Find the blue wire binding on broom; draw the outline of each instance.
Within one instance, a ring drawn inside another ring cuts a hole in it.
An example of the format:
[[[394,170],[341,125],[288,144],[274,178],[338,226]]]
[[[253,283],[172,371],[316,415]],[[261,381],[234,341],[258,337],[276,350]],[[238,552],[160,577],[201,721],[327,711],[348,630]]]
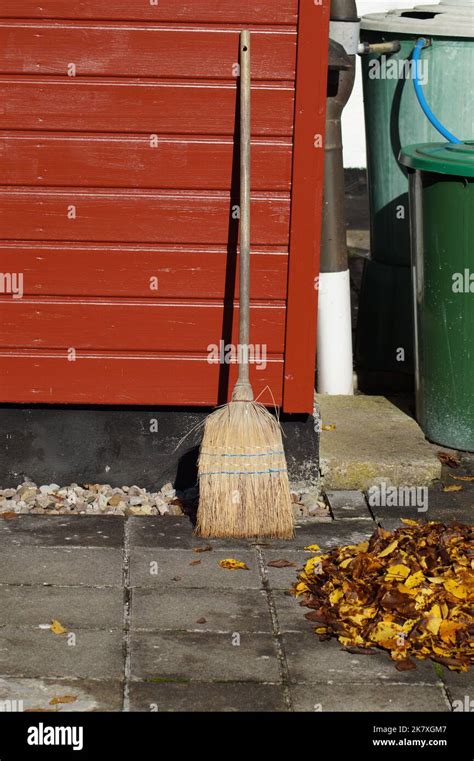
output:
[[[451,133],[437,118],[433,113],[425,98],[421,85],[419,81],[420,65],[421,52],[427,41],[423,38],[419,38],[413,51],[412,59],[414,63],[414,73],[413,80],[416,95],[422,109],[431,123],[441,134],[445,138],[452,143],[460,144],[463,142]]]
[[[285,451],[281,450],[266,450],[265,452],[253,454],[247,453],[242,453],[238,454],[232,453],[216,453],[201,451],[201,455],[218,457],[258,457],[272,455],[283,455]]]
[[[281,469],[269,469],[261,471],[225,471],[209,472],[199,473],[199,478],[203,476],[214,475],[259,475],[272,473],[276,473],[287,472],[286,467]]]

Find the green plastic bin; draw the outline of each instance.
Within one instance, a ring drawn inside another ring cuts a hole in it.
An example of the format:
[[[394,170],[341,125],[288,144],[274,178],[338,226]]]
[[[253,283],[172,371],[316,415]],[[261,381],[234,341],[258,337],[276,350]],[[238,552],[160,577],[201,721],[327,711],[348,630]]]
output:
[[[402,149],[399,162],[409,169],[409,185],[411,249],[415,314],[415,355],[417,418],[427,437],[438,444],[461,450],[474,451],[474,141],[461,144],[418,144]]]
[[[440,136],[422,112],[415,94],[412,77],[394,73],[408,66],[417,39],[424,36],[431,44],[422,52],[423,90],[430,107],[443,124],[463,140],[473,135],[473,104],[471,94],[474,90],[474,0],[432,0],[429,6],[419,6],[419,0],[406,0],[402,8],[387,10],[388,0],[377,11],[361,18],[361,41],[369,44],[400,41],[400,51],[389,55],[372,53],[361,57],[366,131],[367,163],[371,217],[371,259],[366,262],[362,284],[355,348],[356,363],[361,379],[388,373],[392,379],[389,387],[403,389],[412,384],[414,371],[413,316],[411,305],[411,291],[408,184],[405,168],[398,163],[399,150],[407,145],[440,141]],[[378,390],[384,389],[384,383],[379,383]],[[384,330],[378,328],[382,321]]]

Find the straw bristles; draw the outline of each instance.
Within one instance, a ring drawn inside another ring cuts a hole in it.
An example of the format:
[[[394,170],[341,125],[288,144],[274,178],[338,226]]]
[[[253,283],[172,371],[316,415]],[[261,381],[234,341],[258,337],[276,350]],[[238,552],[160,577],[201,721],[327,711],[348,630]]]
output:
[[[199,459],[199,503],[196,531],[199,535],[207,537],[242,537],[263,536],[285,538],[293,538],[293,517],[286,463],[279,424],[263,405],[252,401],[233,401],[212,413],[206,421]]]

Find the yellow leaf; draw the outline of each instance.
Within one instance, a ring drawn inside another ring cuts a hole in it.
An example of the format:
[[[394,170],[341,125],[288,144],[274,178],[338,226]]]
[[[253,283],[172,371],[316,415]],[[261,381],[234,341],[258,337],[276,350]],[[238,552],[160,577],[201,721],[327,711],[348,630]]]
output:
[[[353,644],[352,640],[348,637],[343,635],[339,635],[341,636],[338,636],[338,641],[345,646],[349,646]]]
[[[467,599],[467,591],[466,587],[462,584],[453,579],[449,579],[444,582],[444,587],[449,593],[453,595],[459,599]]]
[[[401,521],[403,523],[406,525],[411,526],[418,526],[418,522],[414,520],[410,519],[402,518]]]
[[[50,705],[54,705],[71,703],[76,701],[78,697],[71,695],[63,695],[65,696],[56,697],[52,698],[49,702]]]
[[[350,557],[344,560],[339,564],[342,569],[343,569],[347,568],[354,558]]]
[[[231,558],[229,559],[219,560],[219,566],[225,569],[232,570],[249,570],[248,566],[244,562]]]
[[[441,491],[446,492],[458,492],[462,490],[462,486],[453,484],[452,485],[444,486],[443,490]]]
[[[456,632],[465,628],[462,624],[446,620],[441,622],[440,627],[439,633],[442,640],[444,642],[451,645],[456,645]]]
[[[397,590],[403,594],[411,596],[415,596],[418,594],[418,590],[415,588],[409,588],[404,585],[406,584],[400,584],[397,586]]]
[[[428,616],[433,616],[437,618],[441,618],[441,609],[439,605],[440,604],[435,603],[428,612]]]
[[[409,652],[407,648],[406,647],[402,648],[398,646],[396,650],[391,650],[390,654],[392,659],[395,661],[402,661],[409,657]]]
[[[402,627],[403,631],[408,634],[412,629],[416,622],[416,620],[414,619],[406,619]]]
[[[378,557],[381,558],[388,556],[390,554],[397,548],[398,544],[398,540],[394,540],[396,541],[391,542],[385,549],[378,554]]]
[[[442,621],[442,619],[438,617],[432,616],[426,620],[426,629],[428,630],[435,635],[437,635]]]
[[[322,560],[321,556],[314,556],[307,561],[304,568],[306,573],[309,575],[313,574],[315,566],[319,566]]]
[[[402,627],[398,624],[393,622],[379,621],[374,629],[370,634],[370,639],[375,642],[379,642],[388,641],[396,637],[399,633],[403,631]]]
[[[436,603],[431,608],[427,613],[426,624],[426,629],[432,633],[432,634],[437,635],[442,621],[441,610],[440,605]]]
[[[329,596],[329,601],[330,599],[331,604],[335,605],[344,595],[343,591],[340,587],[332,592],[331,592]]]
[[[323,431],[331,431],[336,430],[336,425],[334,424],[323,424],[321,427]]]
[[[390,566],[386,575],[385,576],[386,581],[392,580],[396,580],[401,581],[407,578],[410,574],[410,570],[408,567],[401,564],[397,564],[399,565]]]
[[[359,626],[363,625],[368,619],[375,617],[377,610],[376,608],[365,608],[363,611],[347,616],[348,620],[354,624],[354,625]]]
[[[301,582],[296,585],[295,592],[296,592],[296,596],[303,594],[309,590],[308,586],[303,582]]]
[[[446,649],[439,646],[434,643],[432,644],[432,648],[433,652],[437,655],[444,656],[450,655],[449,654]]]
[[[57,620],[52,620],[51,622],[50,629],[52,632],[58,635],[63,634],[67,632],[67,629]]]
[[[314,552],[318,552],[320,549],[320,547],[316,544],[312,544],[305,547],[304,548],[305,551]]]
[[[327,627],[321,626],[323,627],[318,627],[314,629],[315,633],[320,634],[326,634],[328,630]]]
[[[415,573],[408,576],[405,582],[405,586],[410,589],[419,586],[424,580],[424,573],[420,570]]]

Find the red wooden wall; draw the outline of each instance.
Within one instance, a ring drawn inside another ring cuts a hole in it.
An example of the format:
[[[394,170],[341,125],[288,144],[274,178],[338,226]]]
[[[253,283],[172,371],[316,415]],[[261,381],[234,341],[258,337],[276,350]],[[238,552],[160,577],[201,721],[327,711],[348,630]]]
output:
[[[238,32],[245,25],[252,30],[252,235],[251,342],[267,345],[267,368],[252,367],[253,390],[267,403],[274,401],[289,412],[312,412],[316,322],[315,278],[318,273],[323,152],[319,138],[324,132],[329,0],[197,0],[160,0],[156,6],[149,0],[3,0],[0,9],[0,273],[22,273],[24,296],[17,299],[0,287],[0,402],[213,405],[228,398],[237,367],[208,363],[208,346],[221,340],[237,342],[238,221],[233,218],[238,198],[237,78]]]

